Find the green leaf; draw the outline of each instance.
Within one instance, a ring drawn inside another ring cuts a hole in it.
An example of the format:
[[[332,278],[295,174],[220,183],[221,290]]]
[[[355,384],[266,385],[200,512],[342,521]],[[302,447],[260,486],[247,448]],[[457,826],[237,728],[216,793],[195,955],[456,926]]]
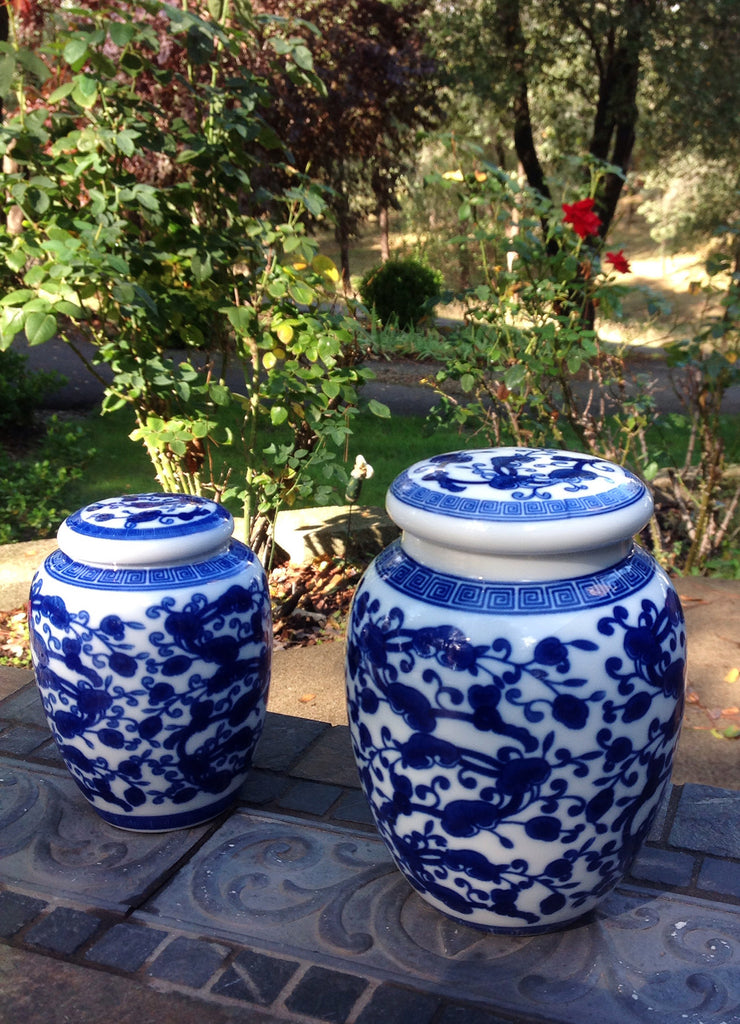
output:
[[[70,40],[65,46],[63,52],[63,58],[69,65],[73,66],[84,60],[88,53],[88,40],[83,37],[78,37]]]
[[[56,317],[50,313],[36,312],[32,312],[26,317],[25,324],[25,332],[29,345],[34,346],[47,341],[55,335],[57,330],[57,324]]]
[[[504,375],[504,382],[508,388],[513,389],[517,387],[525,380],[527,371],[526,365],[521,362],[507,369]]]
[[[54,304],[54,311],[63,315],[68,316],[74,319],[80,319],[84,314],[83,309],[78,305],[67,300],[62,299]]]
[[[10,92],[14,76],[16,64],[15,57],[11,52],[0,56],[0,97],[7,95]]]
[[[475,385],[475,379],[473,375],[469,373],[464,373],[460,379],[460,385],[464,393],[468,393],[472,391]]]
[[[0,300],[0,306],[17,305],[25,302],[29,299],[32,298],[35,293],[32,289],[16,289],[3,296]]]
[[[368,408],[371,413],[379,418],[388,419],[392,416],[389,407],[375,399],[371,399],[368,403]]]
[[[311,51],[304,45],[299,44],[292,50],[291,55],[292,59],[298,66],[304,70],[309,71],[313,70],[313,61]]]
[[[71,80],[61,85],[50,94],[47,101],[50,105],[54,105],[71,94],[76,83],[72,80]]]
[[[211,399],[215,404],[223,407],[229,404],[231,396],[230,390],[227,386],[215,383],[212,383],[209,388],[209,395]]]
[[[288,416],[288,412],[286,408],[282,406],[273,406],[270,411],[270,415],[271,421],[274,426],[278,426],[287,420]]]
[[[27,258],[25,253],[20,248],[15,250],[11,250],[6,256],[6,264],[12,271],[19,272],[25,266]]]
[[[242,306],[236,307],[232,306],[226,308],[225,312],[233,328],[240,334],[248,334],[252,326],[252,313],[249,307]]]
[[[135,32],[135,26],[129,23],[111,22],[109,25],[109,31],[110,37],[116,46],[125,47],[131,40]]]
[[[124,129],[117,134],[116,139],[116,143],[119,150],[126,156],[133,156],[135,152],[135,145],[134,141],[137,137],[137,133],[130,129]]]
[[[72,93],[72,97],[77,104],[85,109],[91,108],[95,104],[98,94],[98,84],[96,79],[86,75],[80,75],[77,79]]]
[[[288,287],[288,292],[291,298],[299,305],[310,305],[316,298],[314,289],[309,286],[299,282],[293,282]]]
[[[199,285],[212,276],[213,270],[211,258],[210,254],[206,254],[205,258],[197,255],[192,258],[191,265],[193,276]]]

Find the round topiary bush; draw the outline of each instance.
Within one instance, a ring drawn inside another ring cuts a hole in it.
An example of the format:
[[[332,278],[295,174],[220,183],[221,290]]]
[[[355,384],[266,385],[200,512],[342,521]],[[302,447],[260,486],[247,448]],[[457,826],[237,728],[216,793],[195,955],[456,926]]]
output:
[[[374,309],[376,315],[384,325],[394,321],[402,328],[414,326],[433,306],[433,301],[439,296],[443,281],[441,273],[412,257],[392,258],[368,270],[362,279],[359,290],[362,301],[370,309]]]

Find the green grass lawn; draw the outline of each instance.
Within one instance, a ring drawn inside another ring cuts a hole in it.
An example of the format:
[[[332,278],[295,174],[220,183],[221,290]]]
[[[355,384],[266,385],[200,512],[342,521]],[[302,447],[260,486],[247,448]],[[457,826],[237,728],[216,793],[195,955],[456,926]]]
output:
[[[362,454],[374,469],[374,476],[364,483],[360,501],[364,505],[384,505],[386,491],[395,476],[408,466],[431,455],[471,446],[470,438],[453,427],[430,429],[423,417],[416,416],[381,419],[367,411],[353,418],[353,432],[347,448],[347,471],[351,470],[357,454]],[[151,465],[142,445],[129,439],[128,435],[134,425],[130,410],[124,409],[102,416],[92,412],[84,422],[86,444],[95,448],[95,453],[86,465],[83,476],[69,484],[64,493],[65,505],[76,508],[112,495],[159,490]],[[222,450],[224,457],[234,461],[233,478],[238,479],[241,451],[236,447]],[[344,503],[344,496],[337,491],[336,504]]]

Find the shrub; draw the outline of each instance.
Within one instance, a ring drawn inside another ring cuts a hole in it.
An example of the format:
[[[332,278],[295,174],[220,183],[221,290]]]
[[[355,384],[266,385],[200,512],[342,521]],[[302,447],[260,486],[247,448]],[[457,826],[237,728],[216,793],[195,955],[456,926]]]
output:
[[[80,477],[85,463],[92,452],[81,449],[82,431],[80,425],[61,422],[54,416],[48,424],[44,436],[37,444],[28,446],[22,453],[7,450],[0,443],[0,544],[38,539],[53,536],[62,520],[72,511],[64,503],[64,489],[69,482]]]
[[[4,351],[0,351],[0,430],[5,436],[12,435],[26,436],[36,425],[36,414],[45,396],[59,387],[65,381],[60,375],[50,372],[27,371],[27,357],[13,350]]]
[[[407,257],[390,259],[372,268],[364,275],[359,289],[362,300],[368,308],[373,310],[382,323],[386,325],[394,319],[400,328],[413,327],[431,310],[440,293],[443,282],[441,273],[415,258]]]

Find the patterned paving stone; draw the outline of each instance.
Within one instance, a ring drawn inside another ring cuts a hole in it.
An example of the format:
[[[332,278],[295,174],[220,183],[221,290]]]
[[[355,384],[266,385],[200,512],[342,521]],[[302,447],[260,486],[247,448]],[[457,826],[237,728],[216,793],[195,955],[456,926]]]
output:
[[[108,825],[93,811],[68,773],[50,768],[36,769],[0,757],[0,880],[12,885],[31,886],[37,894],[71,899],[84,897],[102,908],[118,910],[138,904],[143,894],[190,849],[196,844],[204,832],[204,828],[157,834],[126,832]]]
[[[740,936],[735,908],[694,898],[625,887],[608,896],[598,911],[565,931],[535,936],[498,935],[470,928],[433,910],[411,891],[377,837],[323,824],[240,811],[231,816],[166,887],[134,916],[162,928],[168,925],[197,934],[208,933],[268,954],[279,949],[282,958],[299,960],[329,971],[348,971],[374,985],[384,982],[455,1002],[462,996],[484,1010],[522,1020],[597,1021],[626,1023],[649,1020],[657,1024],[718,1024],[740,1018]],[[298,981],[291,991],[307,997],[290,1008],[321,1018],[323,1002],[311,1008],[309,994],[320,987]]]

